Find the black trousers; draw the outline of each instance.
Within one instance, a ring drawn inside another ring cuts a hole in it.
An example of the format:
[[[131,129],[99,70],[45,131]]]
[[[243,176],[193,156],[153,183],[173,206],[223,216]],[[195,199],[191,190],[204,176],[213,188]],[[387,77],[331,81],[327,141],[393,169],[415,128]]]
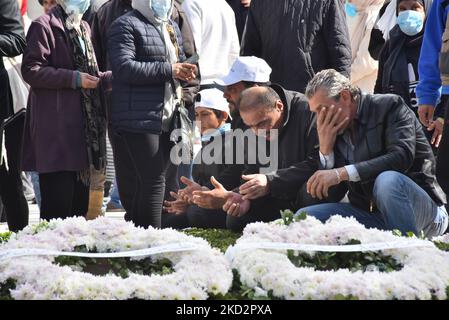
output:
[[[439,183],[445,193],[449,196],[449,97],[445,96],[447,97],[443,97],[442,100],[445,98],[446,103],[445,106],[445,122],[442,139],[439,146],[438,150],[436,166],[436,176]]]
[[[75,216],[86,216],[88,210],[89,196],[89,186],[84,184],[78,177],[77,172],[69,171],[62,171],[64,172],[59,172],[39,174],[39,181],[41,193],[41,218],[47,220],[55,218],[62,218],[62,219]]]
[[[170,148],[172,144],[169,140],[169,133],[164,133],[161,135],[124,132],[119,133],[117,131],[114,135],[114,162],[119,193],[122,204],[126,211],[125,218],[128,221],[132,221],[137,226],[147,228],[150,226],[157,228],[161,228],[161,218],[165,187],[165,177],[167,168],[170,162]]]
[[[5,129],[5,144],[8,163],[8,170],[4,162],[0,168],[0,196],[3,203],[9,230],[16,232],[22,229],[28,225],[29,215],[28,205],[23,192],[23,187],[21,177],[20,161],[21,157],[21,152],[23,140],[23,131],[25,119],[24,115],[11,122]]]

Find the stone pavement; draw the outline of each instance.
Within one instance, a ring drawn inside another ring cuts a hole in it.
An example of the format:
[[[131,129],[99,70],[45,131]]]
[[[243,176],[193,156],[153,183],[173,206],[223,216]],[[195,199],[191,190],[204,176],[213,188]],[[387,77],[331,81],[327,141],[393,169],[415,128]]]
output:
[[[29,204],[29,214],[30,212],[29,219],[29,224],[34,224],[39,223],[40,218],[39,213],[39,209],[37,205],[35,204]],[[124,218],[124,211],[120,212],[108,212],[106,213],[106,217],[114,218],[115,219],[119,219],[123,220]],[[0,223],[0,233],[8,231],[8,227],[6,223]]]

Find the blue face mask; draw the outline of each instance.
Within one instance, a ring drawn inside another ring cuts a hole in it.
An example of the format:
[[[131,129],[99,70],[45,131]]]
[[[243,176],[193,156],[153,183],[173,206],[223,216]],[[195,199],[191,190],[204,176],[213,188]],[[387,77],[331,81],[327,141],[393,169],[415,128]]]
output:
[[[355,17],[357,15],[357,11],[356,7],[353,3],[349,3],[348,0],[345,5],[345,8],[347,16],[351,17]]]
[[[152,0],[151,4],[151,8],[154,14],[159,18],[163,20],[164,20],[168,19],[168,15],[171,8],[172,2],[171,0]]]
[[[84,14],[88,9],[90,5],[90,0],[67,0],[65,1],[66,11],[70,11],[70,8],[73,8],[78,10],[77,14]],[[71,12],[67,12],[68,14]]]
[[[398,24],[402,32],[409,36],[414,36],[418,34],[423,30],[424,22],[424,16],[422,13],[412,10],[407,10],[399,13],[397,20],[397,24]]]

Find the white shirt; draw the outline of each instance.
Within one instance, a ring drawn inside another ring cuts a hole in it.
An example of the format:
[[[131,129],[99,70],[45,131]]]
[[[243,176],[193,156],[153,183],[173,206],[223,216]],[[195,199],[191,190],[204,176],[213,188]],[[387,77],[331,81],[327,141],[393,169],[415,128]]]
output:
[[[234,61],[239,55],[240,48],[234,12],[225,0],[184,0],[182,7],[186,14],[191,27],[199,59],[199,63],[201,75],[201,84],[212,84],[215,80],[223,77],[228,74]]]
[[[334,152],[333,152],[328,155],[324,155],[320,152],[319,151],[320,160],[321,164],[324,169],[333,169],[335,165],[335,159]],[[353,182],[357,182],[361,181],[361,179],[357,170],[355,166],[353,165],[348,165],[344,167],[348,173],[349,179],[349,181]]]

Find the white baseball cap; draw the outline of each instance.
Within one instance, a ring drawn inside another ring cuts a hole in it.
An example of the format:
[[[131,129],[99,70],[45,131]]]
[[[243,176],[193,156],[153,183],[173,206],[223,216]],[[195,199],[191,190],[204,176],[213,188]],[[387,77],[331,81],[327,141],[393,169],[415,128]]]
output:
[[[272,70],[265,60],[254,56],[241,56],[236,59],[231,68],[228,74],[224,77],[215,82],[218,84],[224,86],[232,85],[241,81],[256,82],[262,83],[269,82],[270,76]]]
[[[195,108],[199,107],[203,107],[217,110],[226,112],[230,118],[231,117],[229,108],[227,100],[223,97],[223,93],[221,90],[214,88],[210,89],[206,89],[199,92],[195,100]]]

